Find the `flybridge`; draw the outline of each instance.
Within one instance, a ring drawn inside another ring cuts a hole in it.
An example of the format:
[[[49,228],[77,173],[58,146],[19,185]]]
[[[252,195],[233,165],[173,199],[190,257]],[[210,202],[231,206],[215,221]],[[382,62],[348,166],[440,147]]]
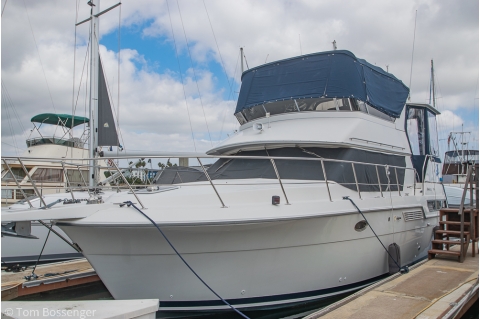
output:
[[[391,117],[398,118],[404,107],[410,89],[394,76],[345,50],[331,51],[311,54],[269,63],[249,70],[242,74],[242,84],[235,114],[241,114],[252,109],[257,106],[272,114],[299,111],[330,110],[324,107],[320,109],[316,106],[324,103],[348,98],[364,102]],[[291,105],[285,104],[283,112],[270,112],[268,104],[276,103],[280,101],[292,101]],[[315,106],[308,99],[316,99]],[[336,110],[342,110],[342,105],[337,105]],[[243,115],[248,120],[247,116]]]

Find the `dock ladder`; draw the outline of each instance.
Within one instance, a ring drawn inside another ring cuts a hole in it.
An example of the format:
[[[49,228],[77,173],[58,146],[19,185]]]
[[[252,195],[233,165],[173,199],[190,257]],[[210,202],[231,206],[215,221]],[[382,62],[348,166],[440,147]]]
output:
[[[479,235],[478,222],[479,202],[478,198],[479,186],[478,169],[478,165],[468,165],[467,175],[459,208],[440,208],[439,223],[438,229],[434,233],[434,238],[432,241],[432,249],[428,251],[428,259],[432,259],[438,254],[454,256],[458,256],[458,261],[462,263],[465,259],[469,243],[472,242],[472,256],[475,256],[475,242],[478,246]],[[470,203],[469,207],[465,207],[465,200],[468,187],[470,190]],[[449,250],[453,245],[460,245],[460,250]],[[473,195],[475,192],[475,206],[473,206]]]

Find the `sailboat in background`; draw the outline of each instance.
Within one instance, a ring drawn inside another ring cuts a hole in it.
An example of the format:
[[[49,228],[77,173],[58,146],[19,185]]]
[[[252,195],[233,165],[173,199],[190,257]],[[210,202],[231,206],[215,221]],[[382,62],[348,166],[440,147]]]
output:
[[[478,171],[479,159],[479,151],[468,147],[468,143],[465,139],[465,135],[471,134],[471,132],[464,132],[462,123],[462,131],[458,132],[450,132],[447,139],[448,150],[445,152],[442,170],[442,180],[447,198],[448,206],[451,207],[459,207],[461,203],[462,194],[467,175],[467,166],[473,164],[476,170]],[[430,94],[429,99],[431,104],[436,109],[436,97],[435,76],[433,58],[431,64]],[[470,190],[466,189],[467,193],[464,204],[466,205],[470,205]],[[451,142],[453,145],[453,150],[450,149]]]
[[[24,209],[30,206],[38,208],[62,203],[86,203],[94,192],[98,192],[95,188],[99,185],[108,186],[112,178],[108,168],[113,162],[102,159],[90,160],[100,155],[102,147],[123,149],[119,142],[117,128],[114,118],[103,68],[98,49],[98,41],[94,41],[97,45],[91,45],[91,56],[96,58],[92,59],[91,68],[90,88],[94,88],[90,94],[90,118],[66,114],[43,113],[35,116],[30,120],[34,125],[34,131],[40,136],[27,139],[27,150],[18,158],[2,159],[2,203],[12,204],[7,208],[11,211]],[[10,264],[36,261],[49,232],[45,225],[39,222],[32,223],[30,236],[23,236],[12,229],[14,225],[2,222],[2,263]],[[69,244],[67,235],[54,225],[53,230],[61,236],[50,236],[40,261],[51,261],[82,257],[83,256],[77,248]],[[61,137],[43,135],[39,127],[46,124],[55,125],[63,131]],[[80,137],[73,137],[73,128],[84,124],[84,130]],[[57,161],[45,161],[44,158],[64,158],[64,164]],[[95,30],[98,35],[98,22]],[[87,19],[77,25],[91,20]]]

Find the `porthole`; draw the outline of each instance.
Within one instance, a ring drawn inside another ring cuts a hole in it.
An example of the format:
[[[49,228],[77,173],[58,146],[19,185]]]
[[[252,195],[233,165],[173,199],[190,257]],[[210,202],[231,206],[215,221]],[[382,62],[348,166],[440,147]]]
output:
[[[354,229],[359,232],[365,230],[368,224],[366,224],[368,223],[364,220],[357,222],[355,225]]]

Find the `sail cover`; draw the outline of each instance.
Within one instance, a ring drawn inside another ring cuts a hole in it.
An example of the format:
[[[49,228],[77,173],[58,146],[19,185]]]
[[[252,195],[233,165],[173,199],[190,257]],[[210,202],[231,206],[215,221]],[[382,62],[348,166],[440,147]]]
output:
[[[329,97],[342,98],[356,98],[387,114],[392,117],[398,118],[402,111],[409,93],[409,88],[394,76],[373,65],[362,59],[358,59],[353,53],[345,50],[337,50],[306,55],[270,63],[251,69],[242,74],[242,84],[235,114],[245,109],[268,102],[290,99]]]
[[[98,107],[98,146],[117,146],[119,145],[117,132],[112,111],[109,97],[106,83],[104,75],[101,60],[100,58],[99,68]]]

